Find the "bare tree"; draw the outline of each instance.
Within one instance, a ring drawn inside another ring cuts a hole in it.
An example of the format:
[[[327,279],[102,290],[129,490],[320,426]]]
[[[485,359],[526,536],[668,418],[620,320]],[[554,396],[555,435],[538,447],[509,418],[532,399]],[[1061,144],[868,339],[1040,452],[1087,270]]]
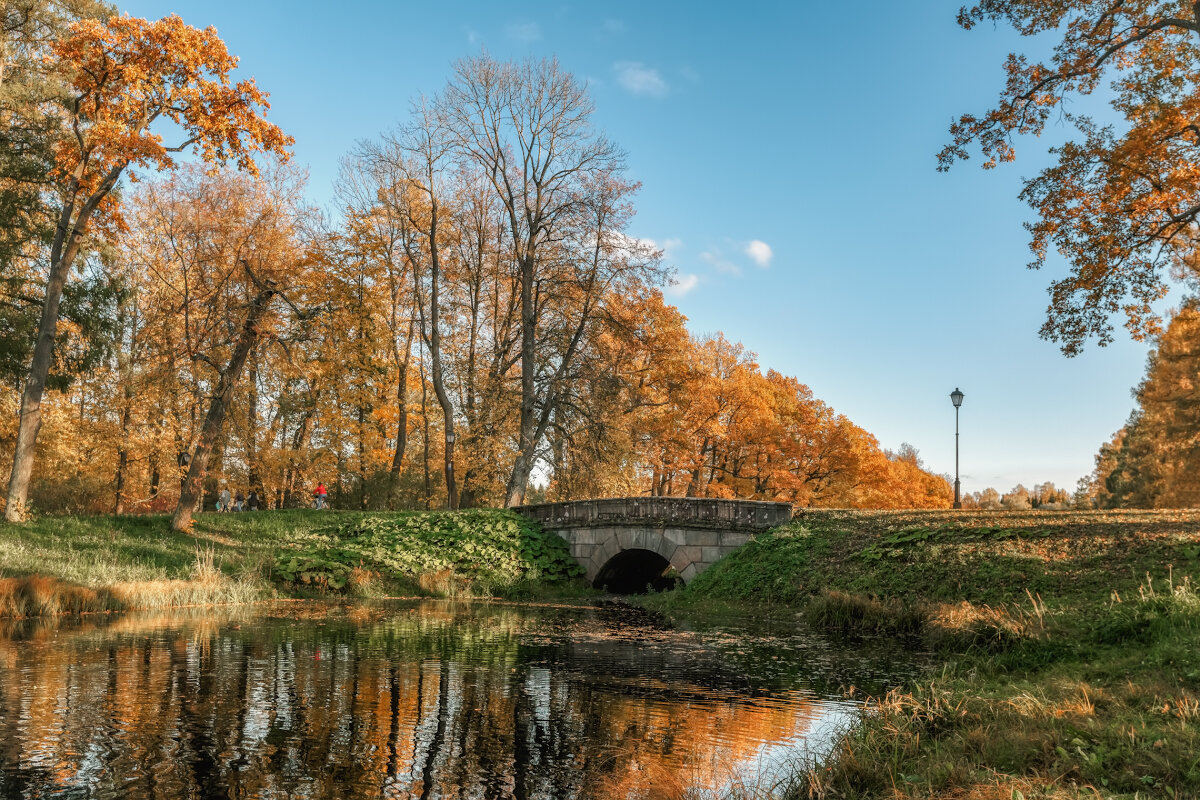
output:
[[[455,411],[446,383],[446,368],[443,356],[442,304],[447,252],[455,236],[452,214],[446,208],[446,199],[453,192],[446,184],[446,173],[449,168],[450,143],[434,109],[422,99],[413,106],[415,122],[405,128],[398,137],[389,137],[380,152],[381,157],[393,159],[403,179],[385,199],[400,218],[403,235],[401,240],[413,277],[412,287],[423,341],[430,357],[429,376],[443,416],[444,442],[443,470],[447,494],[447,507],[454,510],[459,506],[454,471]]]
[[[504,212],[509,243],[519,279],[520,307],[520,406],[516,453],[506,487],[506,506],[522,504],[545,428],[542,420],[553,414],[555,384],[552,380],[539,380],[539,349],[545,359],[547,333],[538,323],[538,295],[563,292],[563,274],[549,274],[562,264],[559,246],[604,175],[617,175],[623,170],[624,154],[592,126],[593,106],[585,88],[553,60],[500,63],[485,54],[457,62],[454,76],[437,105],[458,155],[472,162],[490,184]],[[568,370],[574,353],[569,344],[556,349],[551,375]],[[597,304],[588,301],[578,306],[578,325],[584,327]]]

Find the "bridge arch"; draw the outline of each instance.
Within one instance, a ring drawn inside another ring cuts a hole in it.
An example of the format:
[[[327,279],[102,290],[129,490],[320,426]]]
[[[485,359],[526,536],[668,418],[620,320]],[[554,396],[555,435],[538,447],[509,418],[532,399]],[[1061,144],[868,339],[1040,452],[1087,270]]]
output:
[[[635,497],[576,501],[518,507],[517,512],[540,523],[545,530],[558,534],[568,542],[572,554],[584,568],[587,579],[595,585],[616,557],[628,551],[646,551],[661,558],[685,584],[725,555],[744,544],[753,534],[790,521],[792,509],[788,503],[692,498]]]
[[[650,591],[662,591],[674,588],[682,582],[667,558],[660,553],[645,549],[632,548],[623,550],[612,557],[602,566],[593,582],[593,587],[617,594],[638,594]]]

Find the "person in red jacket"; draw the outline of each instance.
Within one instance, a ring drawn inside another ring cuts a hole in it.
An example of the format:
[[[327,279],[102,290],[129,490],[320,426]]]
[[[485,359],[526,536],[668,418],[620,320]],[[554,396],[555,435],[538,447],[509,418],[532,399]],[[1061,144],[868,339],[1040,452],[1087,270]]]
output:
[[[328,492],[323,482],[318,482],[317,486],[314,492],[315,508],[320,509],[328,508],[327,502]]]

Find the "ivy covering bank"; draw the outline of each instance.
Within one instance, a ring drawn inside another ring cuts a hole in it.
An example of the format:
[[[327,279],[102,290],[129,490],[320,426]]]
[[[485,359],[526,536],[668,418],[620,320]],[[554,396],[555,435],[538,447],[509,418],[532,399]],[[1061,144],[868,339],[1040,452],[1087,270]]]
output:
[[[583,574],[583,570],[571,557],[565,542],[511,511],[473,510],[454,512],[420,512],[361,517],[323,530],[296,535],[276,560],[275,575],[284,582],[341,590],[353,581],[399,580],[439,594],[501,594],[522,584],[563,582]]]

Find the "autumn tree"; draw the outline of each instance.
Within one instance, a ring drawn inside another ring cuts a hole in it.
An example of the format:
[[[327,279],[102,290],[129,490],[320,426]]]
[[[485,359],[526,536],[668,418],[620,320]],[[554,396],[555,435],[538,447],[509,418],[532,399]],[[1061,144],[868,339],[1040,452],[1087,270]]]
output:
[[[1146,375],[1134,394],[1137,404],[1126,425],[1112,441],[1101,448],[1087,493],[1102,507],[1178,508],[1195,506],[1200,500],[1200,336],[1200,301],[1191,299],[1175,312],[1148,358]]]
[[[207,477],[210,458],[223,442],[222,428],[251,353],[276,335],[282,326],[277,310],[304,278],[305,253],[297,235],[304,208],[299,195],[300,180],[285,167],[277,167],[260,180],[227,172],[210,174],[195,168],[178,172],[170,179],[149,184],[137,199],[137,231],[128,245],[131,258],[145,264],[153,276],[160,324],[168,326],[168,360],[195,389],[200,422],[188,433],[189,457],[172,526],[186,531]],[[255,443],[251,440],[242,452],[250,475],[255,469]],[[257,415],[257,400],[248,398],[248,413]]]
[[[410,282],[420,335],[429,356],[428,372],[441,413],[444,438],[443,471],[448,509],[458,508],[458,495],[454,469],[456,410],[448,387],[443,328],[446,323],[448,286],[447,273],[454,270],[456,238],[451,140],[436,110],[423,100],[413,104],[413,122],[394,135],[390,135],[366,152],[378,173],[392,178],[388,184],[379,188],[378,197],[398,224],[399,244],[411,274]]]
[[[1094,460],[1093,472],[1079,480],[1074,499],[1076,505],[1094,508],[1109,508],[1115,505],[1112,499],[1114,487],[1109,479],[1118,468],[1128,425],[1117,431],[1108,442],[1102,444]],[[1130,425],[1136,420],[1136,412],[1130,417]]]
[[[57,108],[67,92],[65,77],[50,65],[53,42],[69,34],[69,26],[80,19],[110,16],[111,7],[91,0],[69,0],[60,3],[47,0],[7,0],[0,8],[0,263],[6,276],[15,258],[28,257],[52,238],[53,224],[49,207],[55,147],[69,132],[63,125]]]
[[[412,367],[417,318],[412,288],[412,272],[405,253],[405,233],[410,229],[395,196],[404,182],[402,165],[385,142],[363,142],[341,162],[336,189],[344,208],[345,220],[342,227],[343,253],[345,259],[358,265],[367,307],[362,311],[374,315],[376,348],[371,357],[390,365],[391,398],[377,397],[374,414],[394,432],[387,461],[387,505],[394,508],[399,500],[399,490],[409,442],[409,402],[410,384],[416,372]]]
[[[688,362],[692,346],[683,315],[663,301],[661,291],[648,286],[612,294],[605,302],[600,324],[580,355],[571,380],[566,385],[549,434],[550,496],[554,499],[668,493],[670,481],[662,464],[679,448],[679,432],[673,425],[678,409],[676,393],[693,375]]]
[[[55,231],[49,247],[48,272],[43,306],[24,394],[5,513],[9,522],[23,519],[41,414],[41,405],[51,361],[62,295],[71,270],[95,223],[119,223],[119,215],[113,191],[127,168],[173,169],[175,153],[191,149],[213,164],[230,161],[253,173],[255,152],[283,153],[291,140],[262,116],[267,96],[250,80],[231,83],[228,76],[238,63],[212,28],[200,32],[173,16],[154,22],[115,15],[106,22],[84,20],[72,24],[70,35],[50,44],[52,69],[63,76],[69,88],[60,114],[73,135],[58,140],[54,155],[57,200]],[[162,136],[173,130],[181,130],[175,143],[165,144]]]
[[[463,434],[455,447],[465,460],[459,502],[464,507],[477,506],[502,496],[508,477],[506,465],[510,439],[504,434],[519,405],[519,395],[512,391],[511,373],[519,358],[519,277],[506,242],[503,209],[488,180],[480,171],[460,162],[455,185],[456,231],[455,241],[456,289],[452,303],[457,324],[449,327],[449,335],[459,354],[455,367]]]
[[[54,152],[61,139],[69,134],[57,110],[67,91],[65,79],[48,64],[53,42],[68,33],[70,24],[82,18],[108,17],[113,12],[109,6],[89,0],[9,0],[0,6],[0,380],[18,386],[27,374],[42,303],[40,288],[45,282],[45,256],[54,233]],[[104,333],[114,308],[116,287],[93,258],[86,266],[87,276],[66,286],[59,316],[66,322],[57,332],[50,377],[60,387],[80,371],[94,368],[109,344]]]
[[[1051,151],[1058,161],[1025,183],[1022,195],[1039,217],[1031,224],[1033,267],[1041,267],[1053,246],[1069,261],[1072,274],[1051,284],[1048,317],[1040,332],[1072,356],[1093,336],[1103,345],[1112,340],[1111,316],[1123,312],[1127,328],[1137,339],[1157,331],[1160,323],[1152,305],[1166,295],[1169,267],[1195,276],[1200,212],[1200,129],[1195,122],[1200,111],[1200,54],[1200,5],[1179,2],[1104,0],[983,0],[960,11],[958,21],[967,30],[981,23],[1009,23],[1023,36],[1057,38],[1050,59],[1041,62],[1013,53],[1005,63],[1006,82],[996,105],[985,113],[963,115],[951,128],[952,141],[938,156],[941,170],[978,149],[986,167],[1015,160],[1015,139],[1023,134],[1041,134],[1049,122],[1062,119],[1075,127],[1078,136]],[[1107,88],[1110,105],[1123,122],[1110,125],[1068,104],[1071,99]]]
[[[506,488],[506,506],[521,504],[562,385],[613,272],[631,265],[612,256],[621,245],[616,238],[630,217],[626,201],[636,187],[623,179],[624,154],[592,125],[593,104],[584,87],[555,61],[500,62],[484,55],[457,62],[453,79],[439,99],[439,108],[457,152],[474,163],[495,193],[503,212],[507,238],[519,283],[520,357],[520,401],[516,451]],[[634,260],[646,265],[655,259],[653,253],[633,253]]]

